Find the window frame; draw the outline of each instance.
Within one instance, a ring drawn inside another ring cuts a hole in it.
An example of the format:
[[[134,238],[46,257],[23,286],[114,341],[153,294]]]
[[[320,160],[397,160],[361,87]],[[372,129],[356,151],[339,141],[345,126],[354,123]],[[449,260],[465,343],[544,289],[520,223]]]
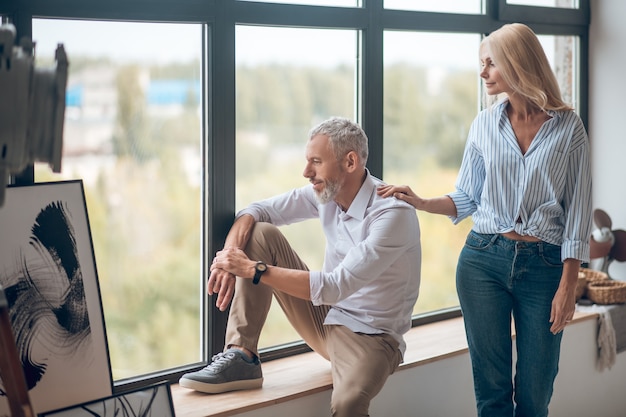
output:
[[[506,0],[498,0],[498,18],[502,21],[522,21],[525,23],[536,23],[556,25],[589,25],[590,21],[589,7],[590,8],[589,0],[579,0],[579,8],[564,8],[520,5],[516,4],[508,4]]]
[[[579,36],[580,40],[580,59],[578,63],[580,105],[578,111],[585,125],[588,117],[588,37],[590,17],[589,0],[581,0],[579,9],[549,8],[506,4],[506,0],[486,0],[484,15],[469,15],[384,9],[380,0],[363,0],[362,7],[317,6],[250,2],[239,0],[154,0],[148,8],[143,0],[112,0],[106,3],[77,0],[54,2],[47,0],[0,0],[0,14],[9,19],[16,27],[18,38],[24,36],[32,37],[32,18],[53,18],[182,23],[201,23],[205,26],[203,44],[204,89],[202,93],[204,108],[202,126],[204,182],[203,201],[204,232],[202,252],[205,260],[222,247],[235,213],[235,26],[239,24],[252,25],[353,29],[360,31],[361,64],[357,76],[357,117],[371,139],[368,166],[373,175],[382,176],[383,165],[383,32],[387,30],[480,33],[486,34],[505,23],[515,21],[529,24],[538,34]],[[228,312],[219,312],[214,306],[216,296],[205,296],[203,302],[204,343],[203,352],[204,363],[223,347]],[[163,380],[176,381],[185,372],[203,365],[196,363],[179,368],[142,376],[114,384],[114,392],[125,392]],[[310,350],[301,342],[264,350],[261,357],[265,361]],[[428,323],[461,315],[458,307],[414,317],[413,326]],[[15,184],[35,183],[33,167],[10,179]],[[202,267],[204,290],[209,270],[205,261]]]

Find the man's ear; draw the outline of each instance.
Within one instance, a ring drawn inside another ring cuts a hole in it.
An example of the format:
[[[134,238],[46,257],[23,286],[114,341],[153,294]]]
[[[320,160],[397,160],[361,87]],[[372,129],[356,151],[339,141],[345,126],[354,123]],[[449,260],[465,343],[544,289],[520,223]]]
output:
[[[355,151],[349,151],[344,160],[345,167],[348,172],[352,172],[357,169],[358,165],[359,159]]]

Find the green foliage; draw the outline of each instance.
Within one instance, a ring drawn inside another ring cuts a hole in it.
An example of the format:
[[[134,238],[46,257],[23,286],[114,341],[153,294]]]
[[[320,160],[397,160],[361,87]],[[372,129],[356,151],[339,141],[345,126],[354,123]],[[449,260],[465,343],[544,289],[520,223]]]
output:
[[[199,60],[193,60],[189,62],[170,63],[166,65],[151,66],[149,69],[151,79],[156,80],[160,79],[165,80],[177,79],[194,80],[200,79],[200,75],[199,70],[201,67]]]
[[[292,142],[294,137],[284,130],[285,126],[300,126],[306,132],[318,121],[334,115],[353,118],[354,84],[354,75],[350,68],[344,67],[328,70],[316,68],[306,68],[278,65],[264,65],[256,67],[239,67],[236,72],[237,126],[238,130],[249,131],[263,131],[271,137],[274,146]],[[300,141],[302,137],[295,138]]]
[[[139,81],[148,69],[150,77],[164,79],[197,77],[198,63],[148,68],[130,66],[120,67],[117,76],[117,119],[112,141],[115,154],[115,165],[101,167],[97,178],[85,188],[101,290],[114,378],[118,379],[200,361],[202,279],[202,198],[200,185],[188,181],[189,163],[183,153],[200,154],[201,128],[198,109],[189,102],[177,116],[151,116]],[[354,73],[350,67],[327,69],[293,67],[286,64],[238,68],[236,76],[237,127],[236,206],[242,208],[249,203],[307,183],[301,174],[304,164],[304,149],[307,133],[314,124],[332,115],[354,117]],[[385,156],[385,181],[408,184],[425,197],[451,191],[469,124],[476,113],[477,84],[474,73],[447,73],[435,91],[429,83],[426,69],[403,65],[385,68]],[[420,312],[457,305],[453,274],[457,256],[470,224],[453,227],[447,218],[420,213],[423,253],[422,290],[415,311]],[[284,233],[310,268],[321,269],[325,242],[318,220],[283,227]],[[287,342],[298,338],[275,303],[261,338],[261,347]],[[65,168],[64,178],[81,178],[82,171]],[[73,71],[94,63],[74,57]],[[39,169],[38,178],[59,179]]]
[[[118,378],[199,361],[197,346],[200,342],[200,313],[199,296],[201,288],[200,256],[201,226],[200,192],[179,179],[184,177],[168,149],[164,149],[160,164],[148,163],[138,165],[131,159],[119,159],[114,173],[101,181],[108,191],[98,196],[102,199],[88,205],[97,220],[92,224],[95,252],[97,258],[114,375]],[[176,349],[168,349],[169,340],[176,340]],[[111,197],[124,201],[123,205],[112,204]]]
[[[112,139],[115,154],[119,157],[129,156],[140,162],[153,156],[152,148],[155,146],[150,142],[146,109],[145,93],[140,83],[140,76],[141,68],[135,65],[119,68],[117,76],[117,110],[116,114],[117,120],[117,128]]]
[[[457,72],[448,72],[437,84],[429,83],[426,69],[413,67],[406,64],[398,64],[385,69],[385,90],[384,113],[385,132],[384,143],[385,152],[384,165],[409,169],[434,157],[442,167],[454,168],[459,166],[469,126],[477,111],[478,83],[475,71]]]

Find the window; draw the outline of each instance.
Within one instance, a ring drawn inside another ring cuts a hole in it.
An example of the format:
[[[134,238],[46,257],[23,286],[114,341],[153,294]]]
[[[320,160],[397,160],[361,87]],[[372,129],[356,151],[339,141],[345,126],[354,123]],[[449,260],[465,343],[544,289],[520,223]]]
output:
[[[528,7],[504,0],[440,1],[402,0],[367,1],[351,0],[220,1],[162,0],[146,8],[144,1],[128,0],[103,7],[93,2],[27,2],[8,7],[0,3],[0,13],[15,21],[18,34],[33,36],[38,62],[51,61],[57,43],[64,43],[70,62],[64,140],[63,173],[53,176],[48,167],[38,165],[13,179],[19,183],[80,177],[84,180],[116,389],[166,378],[174,382],[182,372],[200,366],[222,347],[227,315],[217,312],[203,290],[207,276],[206,258],[220,248],[234,214],[249,202],[307,183],[302,176],[305,141],[310,127],[333,114],[358,119],[370,137],[370,170],[390,183],[406,183],[425,195],[435,195],[452,189],[469,124],[479,109],[478,46],[481,36],[508,21],[527,22],[540,35],[566,97],[586,121],[586,63],[589,16],[588,0]],[[454,281],[455,262],[470,221],[454,226],[447,219],[421,214],[424,252],[422,291],[414,313],[437,320],[447,310],[458,312]],[[321,267],[323,236],[314,220],[282,229],[311,268]],[[298,339],[275,307],[261,338],[265,354]]]
[[[384,166],[384,177],[387,182],[397,184],[410,184],[415,192],[426,197],[442,195],[453,190],[470,124],[479,110],[479,93],[478,52],[481,36],[476,34],[437,33],[386,31],[384,35],[384,133],[385,137]],[[445,217],[420,211],[419,215],[422,232],[423,254],[421,292],[414,310],[416,314],[446,309],[458,305],[454,279],[457,259],[471,225],[471,218],[455,226]],[[577,45],[575,36],[538,35],[557,76],[565,101],[574,105],[577,101],[576,90]],[[428,244],[431,239],[438,244]]]
[[[113,377],[117,380],[202,361],[201,306],[201,253],[202,209],[201,205],[202,175],[200,106],[201,54],[202,26],[197,24],[138,23],[34,19],[33,38],[37,43],[37,60],[52,60],[57,43],[63,43],[70,61],[66,103],[62,173],[52,176],[46,166],[36,170],[36,180],[83,179],[105,318]]]
[[[575,9],[579,7],[578,0],[507,0],[506,2],[509,4],[531,6],[548,7],[567,8],[571,8]]]
[[[384,180],[391,184],[409,184],[415,192],[426,197],[442,195],[453,190],[469,127],[478,111],[478,49],[481,37],[477,34],[464,34],[386,31],[384,35]],[[422,278],[420,294],[413,312],[421,313],[445,309],[458,305],[455,283],[456,261],[472,222],[466,221],[454,227],[447,217],[420,212],[419,216],[422,239]]]
[[[548,33],[553,33],[556,25],[567,24],[588,26],[590,22],[589,7],[590,9],[590,0],[498,0],[498,5],[497,14],[499,19],[503,21],[522,21],[529,24],[535,23],[545,25]],[[518,17],[524,15],[523,20]]]
[[[480,14],[484,12],[483,0],[441,0],[437,1],[423,0],[384,0],[384,7],[390,9],[421,11],[435,12],[458,13]]]
[[[537,35],[540,41],[558,81],[563,100],[571,105],[578,111],[580,110],[580,101],[578,84],[579,50],[579,38],[574,36]]]
[[[305,161],[304,152],[309,130],[316,124],[331,116],[355,117],[355,83],[357,44],[357,33],[352,30],[340,30],[238,26],[236,30],[236,109],[237,131],[236,150],[237,160],[236,205],[238,211],[251,203],[307,184],[307,180],[302,175]],[[320,270],[323,262],[325,240],[317,219],[283,227],[283,231],[296,251],[310,269]],[[301,339],[289,323],[276,302],[274,302],[261,336],[260,347],[264,348]]]
[[[295,4],[306,5],[331,6],[354,7],[358,5],[359,0],[274,0],[275,3]],[[260,2],[266,2],[266,0],[247,0],[245,1]]]

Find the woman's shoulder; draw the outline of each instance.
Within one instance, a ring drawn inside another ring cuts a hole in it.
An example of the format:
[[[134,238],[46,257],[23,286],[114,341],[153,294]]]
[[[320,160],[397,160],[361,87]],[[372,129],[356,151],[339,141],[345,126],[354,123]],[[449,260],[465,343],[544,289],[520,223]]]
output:
[[[574,130],[586,130],[583,122],[580,116],[577,114],[575,110],[559,110],[555,111],[550,111],[549,113],[552,117],[556,118],[559,125],[565,128],[570,128]]]
[[[556,123],[555,128],[553,131],[569,143],[570,149],[574,150],[579,148],[582,145],[588,145],[588,137],[586,128],[580,116],[573,110],[559,110],[550,112],[548,113],[552,116]]]

